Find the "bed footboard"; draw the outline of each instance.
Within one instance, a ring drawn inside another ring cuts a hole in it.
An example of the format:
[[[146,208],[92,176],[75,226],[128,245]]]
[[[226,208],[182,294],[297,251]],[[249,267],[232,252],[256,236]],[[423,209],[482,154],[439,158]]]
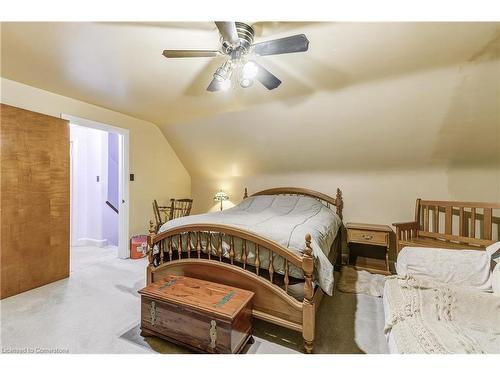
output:
[[[154,224],[151,220],[150,225],[147,277],[148,284],[167,274],[178,274],[216,282],[253,291],[255,294],[253,306],[253,316],[290,329],[302,332],[305,352],[311,353],[314,346],[316,301],[322,291],[319,287],[315,296],[312,280],[314,269],[310,234],[305,235],[305,246],[301,255],[293,253],[275,242],[251,232],[225,225],[209,224],[202,224],[179,226],[156,235]],[[304,275],[304,296],[301,302],[287,293],[290,286],[290,265],[300,268]],[[279,277],[281,286],[276,281],[278,275],[275,271],[274,261],[279,257],[283,259],[285,269]],[[253,248],[254,261],[250,265],[248,249]],[[240,251],[236,251],[235,241],[242,244]],[[261,269],[263,265],[267,266],[265,270]]]

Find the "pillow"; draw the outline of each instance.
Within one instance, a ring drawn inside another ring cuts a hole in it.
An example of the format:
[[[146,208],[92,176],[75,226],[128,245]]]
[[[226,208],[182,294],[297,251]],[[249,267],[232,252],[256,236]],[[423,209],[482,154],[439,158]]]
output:
[[[485,251],[473,250],[454,250],[434,248],[412,247],[405,247],[398,255],[396,266],[397,273],[401,276],[413,276],[426,278],[437,282],[446,283],[467,287],[473,287],[485,291],[492,291],[490,276],[491,271],[489,254]]]
[[[486,248],[486,252],[490,257],[493,260],[498,263],[500,262],[500,241],[495,243],[494,243],[489,246]]]
[[[491,281],[492,287],[494,294],[496,294],[500,296],[500,263],[497,263],[495,267],[492,272],[491,277]]]

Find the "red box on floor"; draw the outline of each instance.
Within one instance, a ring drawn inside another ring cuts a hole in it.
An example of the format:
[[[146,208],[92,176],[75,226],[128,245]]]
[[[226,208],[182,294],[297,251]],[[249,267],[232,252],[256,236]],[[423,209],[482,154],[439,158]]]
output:
[[[133,259],[139,259],[145,257],[147,252],[148,247],[147,242],[147,235],[135,235],[131,237],[130,242],[130,258]]]

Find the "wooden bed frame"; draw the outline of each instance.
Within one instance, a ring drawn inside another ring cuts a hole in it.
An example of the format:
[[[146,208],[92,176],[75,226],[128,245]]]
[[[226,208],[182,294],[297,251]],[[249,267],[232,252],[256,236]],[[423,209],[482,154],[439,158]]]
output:
[[[253,291],[255,294],[253,302],[253,317],[303,333],[305,353],[312,353],[315,335],[315,314],[324,293],[320,287],[313,288],[312,279],[314,268],[310,234],[305,235],[304,249],[302,255],[298,255],[277,243],[257,234],[227,225],[209,224],[184,225],[156,234],[154,222],[150,220],[150,233],[148,239],[149,250],[148,254],[147,281],[148,285],[165,275],[170,274],[182,275],[219,283]],[[337,189],[336,198],[307,189],[285,187],[265,190],[252,195],[296,195],[316,198],[328,207],[335,206],[337,215],[342,219],[343,200],[341,190]],[[304,296],[302,302],[287,293],[290,285],[289,268],[290,263],[303,270],[304,276]],[[270,257],[278,256],[284,259],[284,275],[276,275],[271,261],[267,271],[260,269],[260,260],[259,249],[267,249]],[[256,256],[255,267],[247,264],[247,243],[253,244]],[[331,250],[335,260],[341,249],[341,227]],[[241,259],[235,259],[234,242],[235,238],[242,242],[242,250]],[[229,259],[224,257],[222,246],[223,241],[230,244]],[[203,245],[202,234],[207,234],[207,241]],[[156,253],[152,252],[155,245],[160,250]],[[171,243],[175,243],[180,252],[174,249]],[[249,196],[245,187],[244,199]],[[190,251],[182,250],[182,244],[186,244],[185,248]]]

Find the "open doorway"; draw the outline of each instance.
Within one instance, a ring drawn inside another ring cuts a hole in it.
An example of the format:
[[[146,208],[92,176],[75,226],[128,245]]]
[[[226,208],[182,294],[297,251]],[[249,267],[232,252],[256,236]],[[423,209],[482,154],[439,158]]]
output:
[[[70,121],[70,175],[71,211],[70,235],[71,247],[70,255],[71,272],[106,259],[116,257],[125,258],[129,256],[128,245],[128,130],[70,116],[63,115],[64,118]]]

